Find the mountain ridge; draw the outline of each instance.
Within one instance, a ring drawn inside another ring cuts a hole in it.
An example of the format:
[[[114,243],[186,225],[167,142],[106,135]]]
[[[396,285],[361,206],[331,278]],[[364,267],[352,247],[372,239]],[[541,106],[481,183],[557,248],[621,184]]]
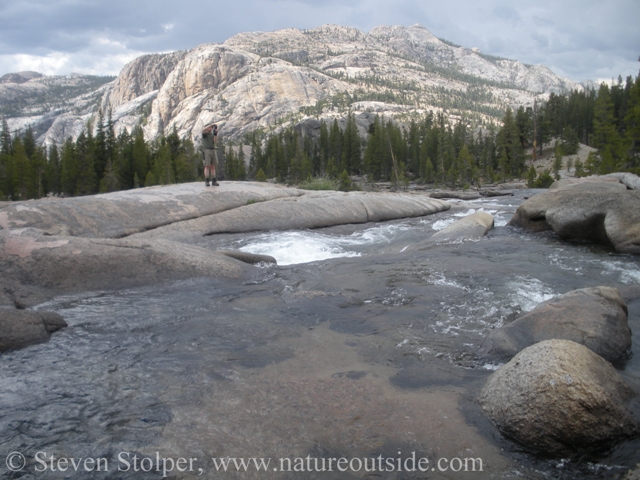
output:
[[[537,98],[582,88],[579,84],[559,77],[544,65],[526,65],[517,61],[495,57],[439,39],[423,26],[379,26],[366,33],[355,28],[336,25],[323,25],[309,30],[292,28],[268,32],[241,32],[218,44],[203,44],[186,51],[144,55],[129,62],[115,79],[82,91],[80,95],[58,103],[48,111],[34,109],[35,115],[15,115],[8,118],[11,130],[23,130],[30,125],[36,132],[39,143],[60,144],[69,136],[76,138],[91,119],[95,122],[98,110],[111,111],[117,132],[141,125],[148,140],[153,140],[176,129],[180,137],[197,139],[200,128],[210,121],[217,121],[227,138],[237,139],[254,130],[269,132],[291,123],[342,117],[351,111],[357,114],[374,113],[405,120],[435,110],[477,124],[498,122],[506,106],[530,105]],[[45,79],[89,85],[96,77],[78,75],[66,77],[36,77],[19,84],[0,83],[0,110],[6,117],[7,92],[26,91]]]

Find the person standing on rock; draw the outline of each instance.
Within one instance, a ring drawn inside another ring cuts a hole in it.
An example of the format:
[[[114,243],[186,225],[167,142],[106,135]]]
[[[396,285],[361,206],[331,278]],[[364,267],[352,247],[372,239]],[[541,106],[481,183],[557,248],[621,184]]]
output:
[[[216,179],[217,157],[217,138],[218,130],[216,124],[207,124],[202,131],[202,144],[203,154],[204,174],[206,182],[205,185],[210,187],[210,178],[211,180],[211,185],[215,186],[219,185]]]

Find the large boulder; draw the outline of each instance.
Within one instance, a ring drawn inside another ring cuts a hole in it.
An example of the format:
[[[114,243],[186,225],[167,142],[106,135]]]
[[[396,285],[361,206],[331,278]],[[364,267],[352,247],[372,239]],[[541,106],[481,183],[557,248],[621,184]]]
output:
[[[627,305],[616,289],[606,287],[596,287],[576,290],[539,304],[535,309],[503,327],[495,330],[489,335],[483,345],[484,353],[502,360],[509,359],[525,348],[537,342],[552,339],[561,339],[570,340],[583,345],[610,362],[616,362],[625,359],[631,346],[631,333],[627,320]]]
[[[618,181],[606,181],[591,181],[561,186],[536,195],[522,203],[510,221],[509,225],[521,227],[527,230],[536,232],[551,229],[564,239],[568,240],[587,241],[612,245],[618,252],[640,254],[640,191],[628,189]]]
[[[630,410],[630,403],[634,397],[633,392],[610,364],[601,357],[582,345],[566,340],[547,340],[528,347],[515,356],[512,360],[491,375],[480,394],[479,400],[485,413],[503,434],[535,452],[556,457],[571,457],[606,449],[624,439],[637,435],[640,431],[639,425]]]
[[[58,314],[54,312],[7,309],[2,308],[0,311],[0,352],[19,349],[30,345],[44,342],[48,340],[51,333],[67,326],[63,318]]]
[[[409,247],[408,251],[421,250],[427,249],[440,244],[457,243],[468,241],[475,241],[479,240],[486,235],[488,231],[492,229],[494,225],[494,217],[490,214],[482,211],[478,211],[454,222],[431,236],[425,240]]]
[[[469,200],[473,200],[481,198],[481,194],[477,192],[455,191],[440,191],[436,192],[432,192],[429,196],[432,198],[443,199],[454,199]]]
[[[494,219],[492,215],[483,211],[478,211],[461,219],[448,226],[431,236],[429,241],[439,243],[445,242],[471,240],[477,240],[485,236],[487,232],[493,228],[494,224]]]
[[[93,290],[128,288],[166,281],[198,277],[207,277],[236,279],[251,272],[247,269],[256,268],[222,254],[198,246],[161,239],[136,240],[131,238],[115,239],[102,239],[44,235],[38,229],[27,228],[10,230],[0,230],[0,269],[3,273],[0,284],[3,289],[11,289],[13,298],[9,298],[15,305],[32,306],[56,295]]]
[[[273,184],[246,182],[224,182],[214,190],[206,188],[203,182],[156,187],[150,187],[82,197],[62,198],[46,198],[33,201],[8,203],[0,207],[0,228],[7,229],[34,227],[52,235],[64,235],[93,238],[121,238],[132,234],[156,229],[162,226],[238,208],[247,204],[264,202],[278,198],[305,195],[304,191]]]
[[[447,202],[419,195],[354,192],[345,193],[344,192],[313,192],[297,197],[283,197],[268,202],[252,203],[234,209],[159,228],[153,231],[137,234],[132,237],[139,239],[159,236],[175,239],[182,239],[192,235],[209,235],[223,233],[236,233],[265,230],[283,230],[305,228],[322,228],[336,225],[386,221],[401,218],[423,216],[447,210],[451,207]]]
[[[85,197],[44,199],[33,201],[9,203],[0,205],[0,305],[23,307],[35,305],[56,295],[92,290],[128,288],[160,282],[196,277],[239,279],[257,270],[250,263],[275,262],[272,257],[258,257],[240,252],[214,252],[202,239],[203,235],[227,232],[323,227],[342,224],[372,222],[431,214],[451,208],[447,202],[416,195],[399,195],[356,192],[311,192],[264,183],[240,182],[223,182],[219,187],[207,189],[203,183],[196,183],[146,188]]]

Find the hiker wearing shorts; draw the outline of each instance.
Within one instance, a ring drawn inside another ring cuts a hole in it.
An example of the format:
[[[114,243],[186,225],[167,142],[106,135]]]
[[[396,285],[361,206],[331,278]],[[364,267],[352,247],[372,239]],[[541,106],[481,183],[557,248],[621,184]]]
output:
[[[203,154],[204,174],[206,182],[205,185],[210,187],[210,181],[212,186],[217,186],[219,185],[216,179],[217,157],[217,134],[218,132],[216,124],[210,124],[205,126],[202,132],[202,144]]]

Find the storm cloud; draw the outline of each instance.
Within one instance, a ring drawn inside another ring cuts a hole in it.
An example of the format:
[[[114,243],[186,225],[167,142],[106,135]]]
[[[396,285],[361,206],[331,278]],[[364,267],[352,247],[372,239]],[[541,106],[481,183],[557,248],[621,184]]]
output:
[[[208,2],[161,0],[22,0],[18,2],[4,2],[0,7],[0,74],[23,70],[34,70],[49,74],[65,74],[73,72],[116,75],[125,63],[141,54],[189,49],[203,43],[219,43],[238,33],[249,31],[269,31],[284,28],[310,29],[327,23],[351,26],[366,32],[379,25],[404,25],[421,24],[437,36],[467,47],[477,47],[484,53],[518,60],[530,64],[544,64],[560,75],[576,81],[589,80],[597,81],[637,74],[639,69],[640,37],[637,21],[640,16],[640,3],[635,0],[593,1],[578,0],[559,2],[548,0],[526,0],[515,2],[496,0],[478,2],[417,0],[384,1],[374,0],[239,0],[227,2],[214,0]]]

